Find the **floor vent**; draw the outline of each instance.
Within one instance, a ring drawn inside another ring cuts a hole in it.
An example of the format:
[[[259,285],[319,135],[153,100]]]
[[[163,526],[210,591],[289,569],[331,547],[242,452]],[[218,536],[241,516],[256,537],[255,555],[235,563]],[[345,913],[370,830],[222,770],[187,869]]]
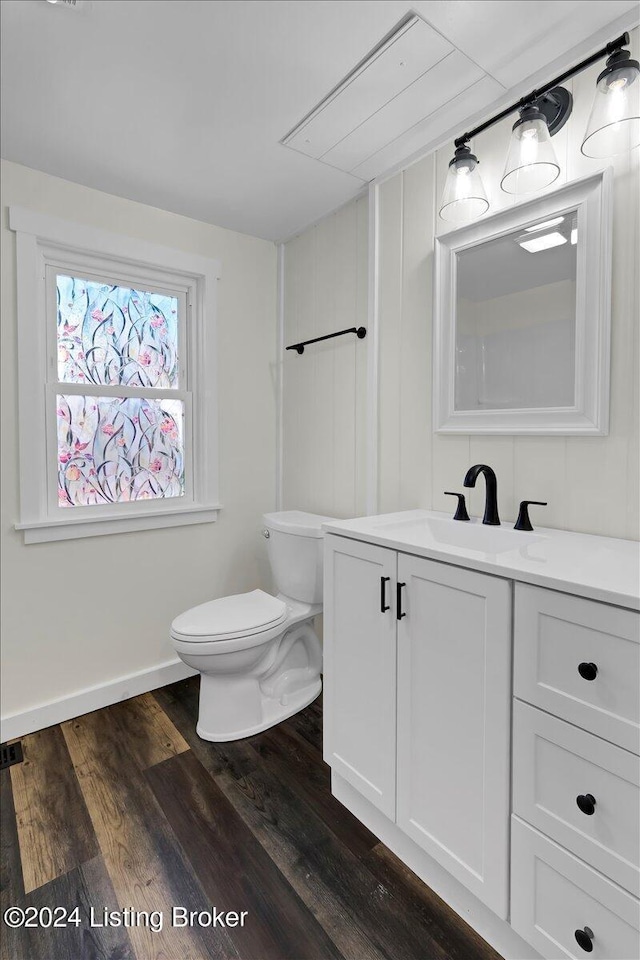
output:
[[[83,0],[49,0],[50,3],[55,4],[60,8],[73,9],[78,9],[82,7]]]
[[[23,753],[21,741],[18,741],[10,744],[2,744],[0,747],[0,769],[4,769],[12,765],[23,762]]]

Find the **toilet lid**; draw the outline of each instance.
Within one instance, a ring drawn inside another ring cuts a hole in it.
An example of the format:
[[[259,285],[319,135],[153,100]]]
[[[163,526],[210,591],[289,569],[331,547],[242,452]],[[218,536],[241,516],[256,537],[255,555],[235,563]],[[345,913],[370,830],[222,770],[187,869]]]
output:
[[[277,625],[286,618],[287,608],[284,602],[258,589],[247,593],[220,598],[194,607],[179,615],[173,622],[171,628],[172,635],[181,639],[188,639],[195,642],[199,640],[210,640],[218,636],[226,638],[245,635],[261,631]]]

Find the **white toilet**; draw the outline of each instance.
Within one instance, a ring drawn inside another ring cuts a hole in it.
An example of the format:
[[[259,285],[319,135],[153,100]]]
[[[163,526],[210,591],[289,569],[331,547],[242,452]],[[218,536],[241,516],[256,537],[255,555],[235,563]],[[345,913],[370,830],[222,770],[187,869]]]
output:
[[[179,615],[171,625],[172,644],[183,661],[201,673],[199,712],[197,732],[201,738],[211,741],[228,741],[250,736],[278,723],[310,704],[321,692],[322,650],[311,621],[322,611],[323,532],[320,525],[332,518],[296,511],[264,514],[264,535],[267,540],[268,556],[278,593],[275,597],[258,589],[204,603]]]

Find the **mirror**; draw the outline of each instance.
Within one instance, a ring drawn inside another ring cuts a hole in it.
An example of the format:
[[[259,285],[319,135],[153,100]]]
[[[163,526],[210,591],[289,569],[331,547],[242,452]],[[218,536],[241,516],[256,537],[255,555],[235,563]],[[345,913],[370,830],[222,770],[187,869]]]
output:
[[[540,221],[456,254],[457,285],[455,359],[455,410],[508,409],[548,407],[571,407],[575,392],[575,362],[577,210],[565,215]]]
[[[610,245],[611,215],[607,187],[610,178],[604,172],[436,239],[434,391],[435,428],[438,432],[606,434],[608,411],[608,376]]]

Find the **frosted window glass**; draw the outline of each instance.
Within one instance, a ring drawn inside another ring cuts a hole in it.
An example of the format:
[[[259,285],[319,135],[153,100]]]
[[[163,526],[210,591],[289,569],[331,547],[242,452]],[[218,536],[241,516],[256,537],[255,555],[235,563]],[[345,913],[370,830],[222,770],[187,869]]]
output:
[[[184,496],[184,402],[175,399],[109,398],[74,395],[57,395],[58,476],[58,502],[61,507],[83,506]]]
[[[123,385],[161,389],[178,387],[178,298],[64,275],[56,277],[57,295],[57,323],[58,379],[63,382],[103,385]]]

